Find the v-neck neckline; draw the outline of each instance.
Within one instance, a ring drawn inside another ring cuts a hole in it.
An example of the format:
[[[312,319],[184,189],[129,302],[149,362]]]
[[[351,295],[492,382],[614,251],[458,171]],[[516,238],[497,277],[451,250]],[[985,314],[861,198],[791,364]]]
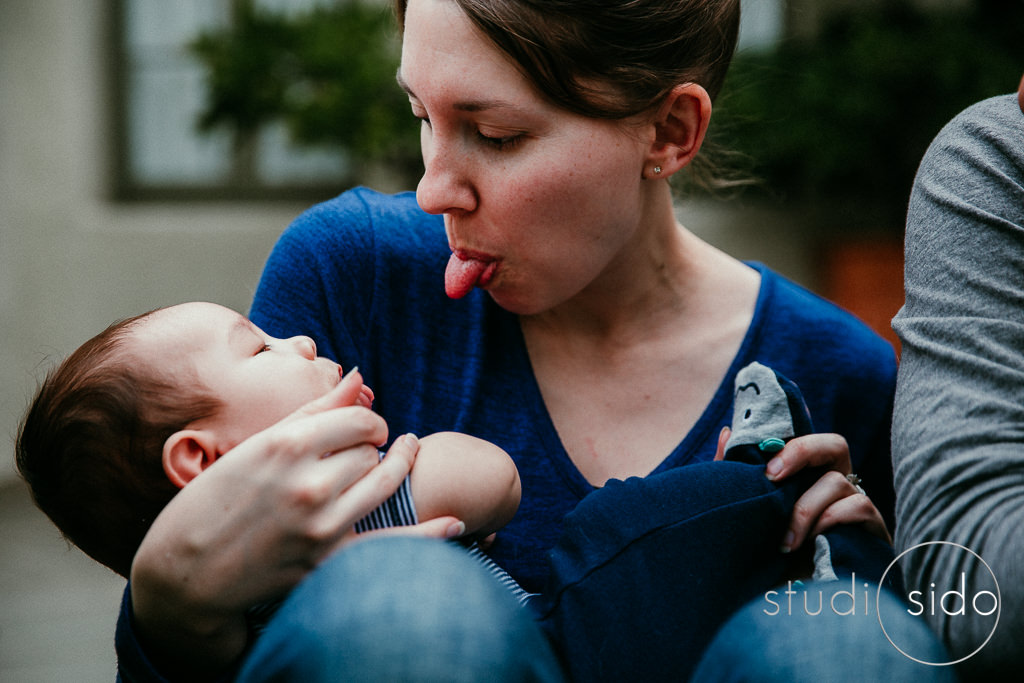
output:
[[[738,350],[712,397],[693,426],[671,452],[652,470],[651,474],[702,460],[696,456],[697,449],[712,433],[716,435],[727,423],[729,410],[732,404],[733,384],[738,371],[754,359],[749,357],[760,335],[766,310],[775,287],[775,283],[770,271],[760,263],[745,262],[760,274],[761,279],[753,316]],[[529,356],[521,325],[515,317],[516,353],[515,363],[520,366],[518,376],[526,377],[524,389],[528,393],[527,402],[534,418],[532,423],[543,452],[570,489],[581,498],[599,488],[585,478],[567,452],[547,408]]]

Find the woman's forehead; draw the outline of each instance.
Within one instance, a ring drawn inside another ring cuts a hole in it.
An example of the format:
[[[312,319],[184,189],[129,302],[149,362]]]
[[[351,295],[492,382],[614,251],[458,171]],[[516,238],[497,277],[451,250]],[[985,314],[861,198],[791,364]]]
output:
[[[447,0],[412,0],[409,4],[403,41],[401,62],[398,73],[398,82],[411,95],[419,99],[441,95],[462,104],[461,109],[472,110],[491,103],[518,99],[521,95],[532,94],[532,87],[508,56],[482,35],[456,4]]]

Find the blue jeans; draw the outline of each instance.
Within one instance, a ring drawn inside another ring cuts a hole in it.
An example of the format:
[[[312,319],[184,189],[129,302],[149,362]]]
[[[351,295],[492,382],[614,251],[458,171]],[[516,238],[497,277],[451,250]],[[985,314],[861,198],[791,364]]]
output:
[[[344,550],[316,571],[294,591],[249,655],[240,681],[559,681],[563,677],[551,648],[567,666],[566,677],[575,681],[686,680],[705,653],[695,680],[872,680],[848,674],[853,671],[913,672],[915,681],[950,673],[908,660],[886,640],[876,618],[766,617],[765,593],[793,571],[793,558],[777,551],[800,485],[777,486],[764,479],[763,466],[729,461],[694,465],[642,479],[612,482],[586,498],[565,520],[565,533],[551,554],[551,584],[535,602],[538,622],[465,554],[447,544],[425,539],[382,538],[364,541]],[[915,653],[939,647],[927,628],[904,612],[889,623],[898,643],[914,641]],[[849,588],[849,578],[825,585],[826,592]],[[862,576],[861,564],[850,567]],[[865,565],[877,571],[877,561]]]
[[[351,545],[319,567],[293,591],[257,641],[237,681],[281,681],[315,683],[327,681],[397,681],[451,683],[522,681],[560,682],[564,678],[551,649],[533,618],[490,575],[458,548],[436,540],[401,537],[367,539]]]
[[[772,596],[756,599],[735,614],[719,632],[705,652],[691,679],[693,683],[716,682],[729,683],[752,682],[823,683],[841,681],[957,681],[951,666],[933,666],[918,662],[951,662],[938,640],[922,620],[907,613],[905,605],[885,589],[879,594],[879,607],[886,627],[882,629],[875,607],[876,586],[847,578],[827,583],[810,583],[786,595],[784,586]]]

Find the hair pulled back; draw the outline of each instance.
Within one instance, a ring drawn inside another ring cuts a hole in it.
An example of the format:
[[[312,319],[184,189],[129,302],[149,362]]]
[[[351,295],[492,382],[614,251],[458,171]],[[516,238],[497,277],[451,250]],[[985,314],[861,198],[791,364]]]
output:
[[[699,83],[714,99],[720,91],[737,42],[740,12],[740,0],[453,0],[476,27],[515,63],[542,94],[565,109],[593,118],[622,119],[656,107],[677,84]],[[395,7],[400,26],[404,26],[407,0],[396,0]]]

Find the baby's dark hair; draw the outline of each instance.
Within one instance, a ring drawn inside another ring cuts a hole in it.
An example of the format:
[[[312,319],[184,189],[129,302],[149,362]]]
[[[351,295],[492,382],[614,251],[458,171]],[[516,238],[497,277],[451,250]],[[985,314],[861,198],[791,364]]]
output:
[[[163,444],[169,436],[194,421],[215,415],[221,404],[195,377],[168,377],[139,360],[126,347],[131,331],[153,312],[114,323],[80,347],[46,376],[20,425],[16,445],[16,462],[19,473],[29,485],[36,504],[56,525],[66,538],[94,559],[127,578],[136,551],[156,516],[179,490],[165,474],[162,463]]]

